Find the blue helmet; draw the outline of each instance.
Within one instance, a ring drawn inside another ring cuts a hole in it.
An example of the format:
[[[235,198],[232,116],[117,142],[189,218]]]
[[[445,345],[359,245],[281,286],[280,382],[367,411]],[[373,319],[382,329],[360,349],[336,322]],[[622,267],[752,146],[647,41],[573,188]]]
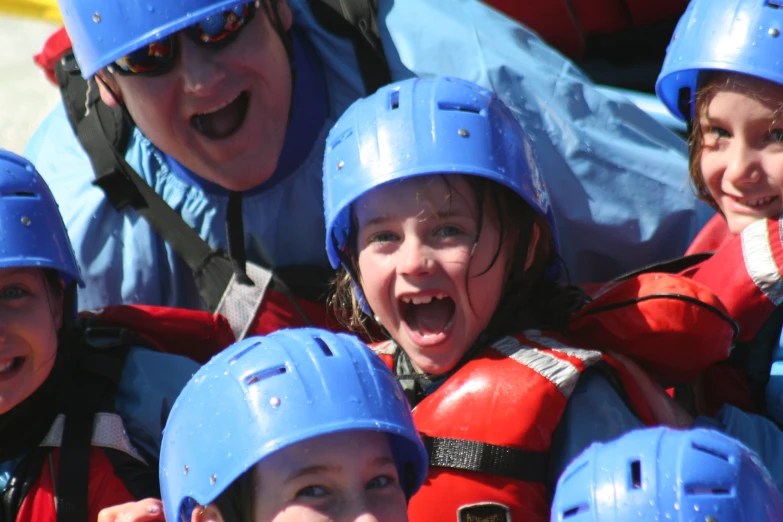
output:
[[[248,0],[187,0],[165,1],[141,0],[58,0],[60,11],[83,76],[88,79],[101,69],[122,57],[145,46],[216,14],[248,2]]]
[[[84,286],[66,229],[57,205],[48,187],[33,165],[28,160],[8,151],[0,149],[0,268],[37,267],[56,270],[67,285],[75,281],[81,286]]]
[[[699,71],[710,70],[743,73],[779,84],[783,84],[783,68],[780,57],[783,52],[783,6],[783,0],[692,0],[679,22],[669,45],[664,63],[656,84],[657,95],[673,114],[684,121],[692,119]],[[682,113],[688,103],[690,114]]]
[[[331,130],[327,139],[324,163],[324,195],[327,255],[333,268],[340,264],[339,251],[345,248],[351,231],[351,206],[358,198],[383,184],[417,176],[436,174],[466,174],[490,179],[512,190],[548,222],[557,249],[557,230],[548,195],[530,142],[511,112],[493,92],[467,81],[454,78],[417,79],[413,78],[385,86],[369,97],[353,102]]]
[[[196,373],[175,402],[164,431],[160,463],[160,480],[166,520],[180,521],[180,514],[196,503],[206,506],[247,470],[266,457],[292,444],[330,433],[359,430],[387,433],[404,488],[409,495],[418,490],[426,477],[428,456],[414,425],[407,401],[393,374],[373,352],[354,337],[315,329],[280,330],[265,337],[253,337],[234,344],[216,356]]]
[[[551,514],[552,522],[600,522],[665,520],[675,522],[767,522],[783,520],[783,500],[769,474],[756,455],[740,443],[718,432],[704,429],[685,431],[655,428],[631,432],[611,443],[592,445],[568,466],[558,482]]]

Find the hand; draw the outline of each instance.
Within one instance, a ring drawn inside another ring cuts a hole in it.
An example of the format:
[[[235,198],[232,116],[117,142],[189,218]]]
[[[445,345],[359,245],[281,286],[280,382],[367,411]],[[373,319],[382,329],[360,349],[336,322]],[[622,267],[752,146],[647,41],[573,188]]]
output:
[[[163,513],[163,506],[161,500],[153,498],[149,498],[140,501],[127,503],[102,509],[98,516],[98,522],[142,522],[165,521]]]
[[[688,428],[692,427],[694,419],[686,410],[670,397],[662,387],[630,358],[618,353],[607,351],[608,355],[617,362],[621,364],[634,380],[651,411],[655,420],[658,424],[675,428]]]

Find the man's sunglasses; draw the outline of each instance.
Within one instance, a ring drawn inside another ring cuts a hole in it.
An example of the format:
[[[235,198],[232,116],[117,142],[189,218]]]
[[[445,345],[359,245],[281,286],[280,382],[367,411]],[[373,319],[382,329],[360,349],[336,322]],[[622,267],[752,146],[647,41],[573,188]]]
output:
[[[196,43],[203,46],[214,50],[219,49],[233,42],[254,16],[257,6],[254,1],[211,16],[181,31],[186,36]],[[175,64],[178,52],[176,33],[153,42],[119,59],[112,64],[108,66],[109,72],[125,76],[136,75],[157,76],[171,71]]]

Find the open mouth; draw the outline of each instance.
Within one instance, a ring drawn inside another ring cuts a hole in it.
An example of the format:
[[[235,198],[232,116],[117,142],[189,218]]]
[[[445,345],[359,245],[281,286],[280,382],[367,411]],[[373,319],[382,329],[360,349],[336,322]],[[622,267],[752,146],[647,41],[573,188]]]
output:
[[[410,331],[424,340],[434,340],[446,334],[451,328],[456,308],[454,300],[444,294],[425,296],[404,296],[399,299],[399,305],[400,315]]]
[[[0,364],[0,380],[6,379],[14,376],[19,370],[23,366],[25,358],[23,357],[15,357],[3,360]]]
[[[225,139],[235,134],[242,125],[245,120],[249,104],[250,95],[248,91],[243,91],[231,100],[205,112],[193,115],[190,119],[190,123],[193,128],[206,137],[215,140]]]

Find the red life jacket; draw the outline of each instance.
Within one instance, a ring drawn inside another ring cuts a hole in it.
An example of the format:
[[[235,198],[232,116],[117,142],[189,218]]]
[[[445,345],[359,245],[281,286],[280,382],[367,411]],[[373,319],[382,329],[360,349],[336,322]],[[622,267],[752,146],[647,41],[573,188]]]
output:
[[[739,235],[731,235],[723,218],[717,215],[704,227],[687,252],[692,255],[715,250],[711,257],[702,259],[676,274],[655,272],[637,274],[619,281],[598,285],[583,285],[593,301],[578,312],[570,322],[569,331],[594,346],[616,350],[632,358],[666,385],[688,384],[700,380],[704,391],[707,413],[714,414],[726,403],[750,412],[764,413],[764,390],[768,376],[771,351],[778,341],[780,326],[768,324],[783,298],[783,239],[779,219],[766,219],[751,224]],[[663,264],[651,270],[663,269]]]
[[[734,319],[738,322],[740,328],[739,341],[747,341],[753,339],[775,309],[783,300],[783,281],[780,276],[783,265],[783,237],[779,220],[775,218],[757,221],[745,228],[742,233],[725,241],[710,259],[682,272],[682,274],[710,288],[719,298]]]
[[[121,419],[116,414],[101,414],[96,420],[89,457],[87,500],[87,522],[97,522],[99,511],[105,508],[158,494],[157,470],[154,462],[150,467],[131,445],[124,433]],[[57,522],[57,508],[54,495],[64,486],[58,482],[61,453],[59,446],[64,424],[62,415],[55,422],[36,452],[26,457],[15,469],[3,498],[4,509],[10,514],[16,513],[14,522]]]
[[[681,275],[655,272],[637,274],[614,282],[598,285],[584,285],[591,300],[569,320],[568,330],[574,337],[600,349],[608,349],[630,357],[666,387],[691,382],[713,365],[728,358],[732,344],[737,336],[738,328],[727,309],[713,291],[705,285]]]
[[[579,377],[585,369],[603,361],[616,369],[632,403],[645,423],[652,424],[653,420],[642,397],[634,389],[633,382],[620,366],[600,352],[579,347],[555,334],[529,331],[522,335],[504,338],[480,352],[413,409],[413,416],[430,454],[430,467],[426,481],[408,505],[410,522],[446,522],[472,520],[502,520],[549,521],[550,507],[546,479],[552,436]],[[390,342],[373,348],[393,368],[393,350]]]
[[[236,341],[228,321],[223,316],[205,311],[145,305],[114,305],[95,311],[81,312],[80,317],[91,318],[102,326],[124,328],[131,331],[162,352],[185,356],[202,364],[206,362],[214,355]],[[264,335],[280,329],[308,326],[283,294],[269,290],[247,335]],[[333,331],[346,331],[323,304],[297,298],[297,304],[313,322],[312,326]]]
[[[702,228],[698,233],[689,246],[685,254],[687,256],[694,254],[717,251],[723,246],[731,241],[734,237],[729,230],[726,220],[719,214],[715,214]]]
[[[700,233],[689,248],[689,252],[717,249],[711,258],[681,273],[708,287],[718,296],[740,328],[739,336],[729,361],[711,366],[701,379],[708,413],[715,413],[724,404],[731,404],[750,412],[765,413],[764,395],[771,359],[771,351],[777,343],[781,327],[767,324],[783,300],[783,237],[779,218],[770,218],[752,223],[738,235],[731,236],[722,216],[715,216]]]

